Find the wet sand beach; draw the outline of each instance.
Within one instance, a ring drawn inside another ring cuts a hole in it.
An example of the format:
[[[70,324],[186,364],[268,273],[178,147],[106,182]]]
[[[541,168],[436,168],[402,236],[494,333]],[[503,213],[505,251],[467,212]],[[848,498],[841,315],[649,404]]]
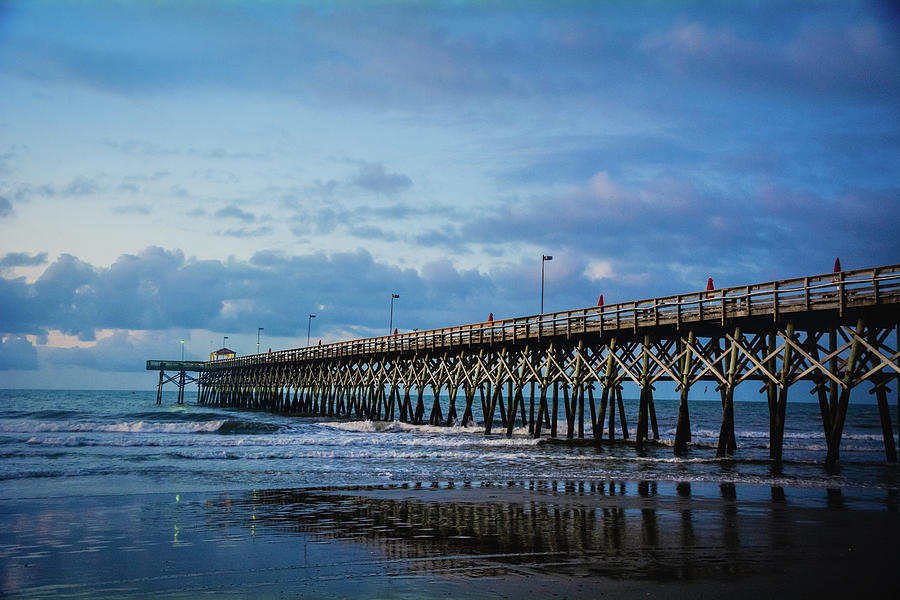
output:
[[[176,494],[120,495],[0,500],[0,569],[3,597],[108,598],[122,597],[361,598],[495,598],[546,597],[674,598],[757,597],[762,594],[832,597],[843,593],[867,593],[892,583],[900,521],[900,499],[894,490],[795,488],[707,483],[532,481],[442,482],[384,486]]]

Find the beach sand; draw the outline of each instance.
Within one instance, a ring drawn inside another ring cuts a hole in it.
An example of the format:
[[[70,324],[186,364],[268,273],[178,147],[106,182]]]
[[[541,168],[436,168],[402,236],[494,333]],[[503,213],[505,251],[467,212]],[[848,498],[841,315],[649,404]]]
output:
[[[831,597],[893,588],[900,515],[897,491],[770,487],[698,483],[521,481],[515,482],[442,482],[383,487],[132,495],[0,500],[0,595],[7,597],[97,598],[101,597],[380,598],[757,598],[764,594]]]

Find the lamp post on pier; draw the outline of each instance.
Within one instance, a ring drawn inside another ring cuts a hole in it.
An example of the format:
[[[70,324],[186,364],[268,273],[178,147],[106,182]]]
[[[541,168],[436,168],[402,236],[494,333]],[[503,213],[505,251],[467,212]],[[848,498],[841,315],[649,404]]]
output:
[[[310,344],[310,339],[311,323],[311,319],[316,317],[316,315],[310,314],[308,316],[308,327],[307,344],[307,348]]]
[[[541,306],[540,313],[543,314],[544,312],[544,263],[553,259],[552,255],[542,255],[541,280]]]
[[[260,352],[260,336],[261,332],[265,329],[263,327],[259,327],[258,330],[257,349],[257,354],[261,353]]]
[[[185,340],[181,340],[180,343],[181,343],[182,355],[182,362],[184,362],[184,348]]]
[[[393,311],[393,303],[394,299],[399,299],[400,295],[392,293],[391,295],[390,316],[389,327],[389,331],[388,335],[390,336],[393,331],[392,319]]]

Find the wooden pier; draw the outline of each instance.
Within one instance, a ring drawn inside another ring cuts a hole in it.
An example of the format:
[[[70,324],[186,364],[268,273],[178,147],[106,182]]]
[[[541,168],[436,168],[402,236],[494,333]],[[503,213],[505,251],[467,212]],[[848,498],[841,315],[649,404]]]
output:
[[[162,392],[164,384],[170,382],[175,383],[178,387],[178,395],[177,404],[183,404],[185,385],[189,383],[198,383],[198,403],[200,399],[200,378],[187,374],[193,372],[201,373],[207,370],[206,363],[202,361],[178,361],[148,360],[146,366],[146,370],[158,370],[160,373],[157,394],[157,405],[161,404],[162,400]],[[175,372],[175,375],[165,375],[166,370]]]
[[[640,398],[634,442],[639,453],[650,439],[659,439],[654,398],[656,382],[671,382],[680,398],[673,452],[683,454],[691,440],[689,390],[700,382],[715,384],[723,404],[717,456],[728,456],[736,451],[733,408],[735,388],[743,383],[757,387],[769,403],[770,457],[781,460],[789,389],[800,381],[818,397],[829,465],[837,461],[851,390],[868,383],[878,403],[887,462],[898,461],[887,396],[900,377],[900,264],[545,314],[253,355],[198,364],[198,402],[209,405],[262,410],[301,416],[324,416],[348,419],[393,420],[430,425],[471,424],[475,399],[481,407],[483,433],[492,435],[498,426],[508,437],[519,425],[538,438],[548,429],[550,438],[588,439],[599,445],[615,438],[617,413],[622,437],[630,437],[622,396],[622,384],[630,380],[640,389]],[[450,401],[445,407],[439,400],[443,391]],[[565,431],[558,431],[557,422],[565,422]]]

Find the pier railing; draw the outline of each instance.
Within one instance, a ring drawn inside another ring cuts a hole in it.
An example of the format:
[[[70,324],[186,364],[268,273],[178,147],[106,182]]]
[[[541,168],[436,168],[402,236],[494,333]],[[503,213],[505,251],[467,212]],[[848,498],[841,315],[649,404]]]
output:
[[[684,294],[536,315],[312,346],[205,363],[209,370],[284,362],[325,359],[424,350],[434,350],[499,343],[520,342],[589,333],[613,335],[622,332],[638,332],[641,328],[706,323],[724,325],[727,320],[736,318],[769,317],[776,321],[783,315],[814,311],[834,311],[841,317],[846,311],[858,308],[900,303],[900,264],[848,271]]]

